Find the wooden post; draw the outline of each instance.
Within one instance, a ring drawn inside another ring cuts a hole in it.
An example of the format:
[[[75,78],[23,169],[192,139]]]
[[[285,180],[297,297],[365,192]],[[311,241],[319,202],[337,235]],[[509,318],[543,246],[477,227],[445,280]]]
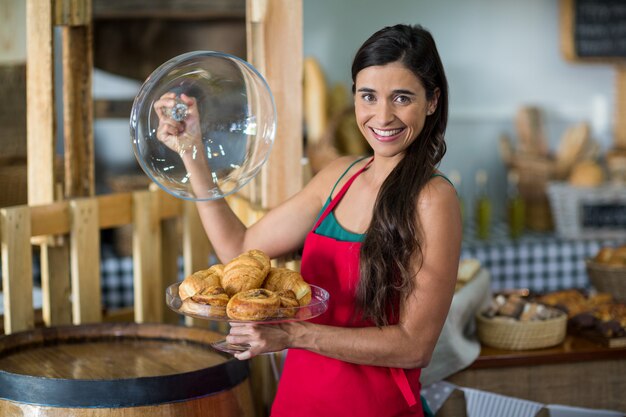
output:
[[[2,251],[2,275],[4,306],[4,330],[6,334],[25,330],[34,327],[34,317],[32,293],[33,287],[32,279],[20,279],[25,276],[32,277],[32,253],[30,249],[31,224],[30,215],[30,208],[25,205],[0,210],[0,240]]]
[[[28,160],[28,201],[30,205],[49,203],[60,197],[56,193],[60,178],[56,178],[54,166],[56,142],[56,119],[54,49],[54,26],[60,26],[63,43],[63,79],[66,186],[65,197],[91,196],[94,192],[94,168],[92,124],[93,114],[91,95],[91,72],[93,64],[91,14],[91,0],[27,0],[27,138]]]
[[[30,205],[47,204],[64,197],[93,196],[95,191],[93,143],[93,115],[91,93],[91,73],[93,64],[91,16],[91,0],[27,0],[27,119],[28,201]],[[67,324],[70,300],[64,297],[56,297],[69,289],[70,271],[68,265],[70,253],[67,242],[47,240],[41,243],[41,272],[42,276],[44,321],[48,325]],[[54,26],[61,27],[63,72],[64,128],[65,191],[61,189],[62,180],[55,169],[56,145],[56,117],[54,51]]]
[[[49,0],[27,0],[27,123],[28,201],[29,205],[51,203],[55,198],[55,181],[54,170],[56,115],[56,108],[54,100],[54,68],[53,45],[53,2]]]
[[[91,18],[91,0],[57,0],[57,11],[60,5],[65,5],[64,13],[58,13],[56,25],[61,25],[62,31],[63,91],[63,107],[65,179],[64,190],[65,197],[93,196],[95,192],[94,165],[92,79],[93,57],[92,46],[93,42]]]
[[[70,256],[73,302],[73,324],[101,322],[102,318],[101,297],[99,216],[98,201],[94,198],[75,200],[70,201],[71,212]]]
[[[132,216],[133,220],[133,267],[134,289],[135,322],[139,323],[150,322],[161,322],[163,318],[163,308],[164,300],[163,281],[161,265],[161,223],[158,216],[159,208],[159,197],[157,192],[149,191],[133,192]]]
[[[247,0],[246,16],[248,60],[266,79],[273,94],[276,106],[278,123],[275,142],[269,159],[260,176],[260,199],[252,202],[260,202],[263,208],[273,208],[300,190],[303,186],[301,161],[303,154],[302,115],[302,69],[303,61],[302,38],[302,0]]]

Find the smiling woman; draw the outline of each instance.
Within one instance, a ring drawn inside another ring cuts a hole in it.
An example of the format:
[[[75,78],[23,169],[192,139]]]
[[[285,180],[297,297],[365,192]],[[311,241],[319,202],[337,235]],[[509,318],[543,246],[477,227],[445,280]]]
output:
[[[272,416],[424,416],[424,409],[420,401],[420,373],[429,362],[449,309],[455,287],[461,243],[461,222],[459,204],[454,188],[436,169],[446,151],[444,139],[448,110],[447,82],[435,43],[429,32],[420,26],[398,25],[382,29],[370,37],[357,52],[352,68],[356,117],[359,128],[371,147],[373,157],[348,156],[336,159],[312,178],[300,192],[268,212],[249,228],[241,222],[223,199],[196,202],[207,234],[221,262],[227,262],[245,251],[257,249],[274,258],[302,250],[301,275],[309,285],[322,288],[331,294],[327,312],[308,320],[276,323],[232,323],[226,343],[246,346],[247,350],[233,354],[236,358],[244,360],[260,354],[289,349],[272,409]],[[203,178],[191,177],[191,183]],[[185,165],[194,162],[183,158]]]

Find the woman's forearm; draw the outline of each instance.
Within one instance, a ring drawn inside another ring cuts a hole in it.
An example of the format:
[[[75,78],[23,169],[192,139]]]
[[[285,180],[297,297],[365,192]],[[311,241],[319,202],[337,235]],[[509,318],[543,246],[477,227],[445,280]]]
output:
[[[428,366],[434,345],[431,347],[417,336],[413,336],[407,332],[399,325],[393,325],[381,327],[368,327],[348,328],[318,325],[305,322],[287,323],[287,330],[290,335],[290,347],[305,349],[332,358],[356,364],[393,367],[409,369]]]
[[[218,258],[222,262],[227,262],[242,252],[246,231],[246,227],[231,209],[222,197],[211,200],[197,200],[196,205],[203,226],[208,238],[212,244]],[[181,157],[187,170],[191,187],[196,197],[201,199],[212,197],[210,193],[217,190],[219,186],[216,182],[204,152],[194,152],[186,151]]]

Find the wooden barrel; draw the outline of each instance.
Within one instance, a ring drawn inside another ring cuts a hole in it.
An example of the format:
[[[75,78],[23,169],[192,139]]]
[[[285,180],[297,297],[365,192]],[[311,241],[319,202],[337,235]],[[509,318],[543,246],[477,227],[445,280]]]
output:
[[[36,329],[0,337],[0,415],[4,416],[101,417],[221,416],[246,417],[254,415],[247,362],[239,361],[211,348],[210,343],[222,338],[220,334],[202,329],[160,324],[103,323],[97,324]]]

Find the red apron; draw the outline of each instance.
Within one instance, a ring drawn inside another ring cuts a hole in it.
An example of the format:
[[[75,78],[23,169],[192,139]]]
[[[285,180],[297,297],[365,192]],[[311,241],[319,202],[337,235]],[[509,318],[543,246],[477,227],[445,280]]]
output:
[[[420,400],[420,380],[421,369],[404,370],[397,368],[352,364],[300,349],[289,349],[272,409],[271,417],[370,416],[380,417],[393,416],[424,416]],[[354,180],[367,166],[353,175],[330,203],[306,238],[300,271],[307,282],[327,289],[330,294],[329,307],[325,313],[311,321],[320,324],[345,327],[356,327],[373,326],[371,322],[355,319],[355,294],[359,279],[359,260],[360,242],[339,241],[332,238],[316,234],[315,231],[324,218],[334,209]]]

